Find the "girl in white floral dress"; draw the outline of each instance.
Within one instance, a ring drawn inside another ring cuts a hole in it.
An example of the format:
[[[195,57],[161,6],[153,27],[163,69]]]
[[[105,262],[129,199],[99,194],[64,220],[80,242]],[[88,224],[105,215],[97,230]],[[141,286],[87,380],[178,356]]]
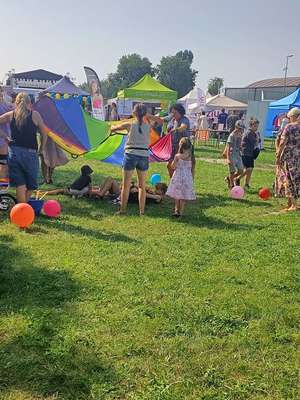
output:
[[[183,216],[184,207],[186,201],[195,200],[196,197],[193,186],[193,181],[195,166],[195,162],[194,151],[193,146],[189,138],[185,137],[180,140],[179,145],[179,149],[171,165],[175,171],[172,177],[166,194],[170,197],[175,199],[175,208],[173,216],[175,217],[179,217]]]

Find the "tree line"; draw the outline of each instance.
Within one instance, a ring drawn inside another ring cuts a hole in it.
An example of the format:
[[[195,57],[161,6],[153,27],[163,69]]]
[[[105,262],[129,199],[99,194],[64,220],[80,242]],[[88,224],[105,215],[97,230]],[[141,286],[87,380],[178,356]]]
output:
[[[122,56],[118,63],[116,72],[109,73],[106,79],[101,80],[101,89],[102,93],[105,98],[112,98],[116,97],[118,91],[131,85],[139,80],[147,73],[156,78],[164,85],[178,92],[178,98],[183,97],[194,88],[198,71],[192,68],[194,57],[192,50],[185,50],[177,52],[174,56],[164,56],[156,67],[152,63],[148,58],[135,53]],[[211,95],[217,94],[223,85],[223,79],[215,77],[209,81],[208,90]],[[82,84],[81,87],[87,90],[87,84]]]

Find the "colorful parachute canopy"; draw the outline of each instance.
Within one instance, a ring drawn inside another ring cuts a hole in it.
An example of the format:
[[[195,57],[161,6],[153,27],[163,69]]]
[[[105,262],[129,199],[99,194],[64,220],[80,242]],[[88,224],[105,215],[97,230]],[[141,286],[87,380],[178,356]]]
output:
[[[93,159],[109,163],[120,166],[122,165],[124,156],[126,140],[126,135],[120,134],[115,134],[108,137],[98,148],[87,153],[83,156],[87,159]],[[165,162],[169,160],[171,156],[172,150],[172,136],[173,135],[169,134],[150,145],[149,149],[150,155],[150,162]]]
[[[126,122],[133,123],[133,119],[126,121],[116,121],[108,123],[91,118],[81,107],[77,99],[73,99],[55,100],[45,96],[36,103],[34,107],[41,115],[45,123],[48,135],[61,147],[68,152],[74,155],[83,155],[87,159],[93,159],[117,165],[122,165],[124,155],[127,131],[110,135],[110,125],[114,125]],[[160,138],[159,134],[153,129],[150,130],[150,161],[164,162],[170,159],[172,148],[172,139],[170,135]]]
[[[109,125],[105,122],[94,119],[85,112],[80,105],[77,99],[54,100],[45,95],[34,105],[34,109],[40,113],[46,126],[48,135],[61,147],[68,152],[74,155],[81,155],[95,148],[109,136]]]

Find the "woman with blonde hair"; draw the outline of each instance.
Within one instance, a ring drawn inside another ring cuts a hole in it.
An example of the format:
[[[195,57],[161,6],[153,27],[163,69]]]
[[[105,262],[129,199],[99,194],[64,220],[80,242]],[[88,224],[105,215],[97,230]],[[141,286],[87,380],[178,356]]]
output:
[[[290,110],[287,115],[290,121],[290,122],[285,128],[281,136],[280,142],[277,150],[276,165],[279,166],[283,173],[283,184],[285,196],[288,200],[287,208],[283,209],[286,211],[294,211],[298,209],[297,200],[300,196],[300,109],[296,107]]]
[[[16,106],[14,111],[7,112],[0,117],[0,124],[10,123],[11,137],[8,142],[9,148],[8,162],[10,185],[16,188],[16,194],[18,202],[22,203],[26,203],[29,199],[33,190],[38,189],[38,181],[39,166],[38,149],[37,134],[38,130],[43,136],[47,137],[46,129],[43,121],[40,115],[37,111],[32,111],[32,106],[30,97],[25,93],[19,93],[16,99]],[[42,142],[46,145],[46,139]]]

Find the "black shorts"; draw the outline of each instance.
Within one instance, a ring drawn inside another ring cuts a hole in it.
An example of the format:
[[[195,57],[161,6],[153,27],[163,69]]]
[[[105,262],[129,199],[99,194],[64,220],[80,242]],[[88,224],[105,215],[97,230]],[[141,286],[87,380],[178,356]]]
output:
[[[4,155],[0,154],[0,165],[7,165],[8,161],[8,155]]]
[[[254,157],[248,156],[242,156],[242,160],[243,164],[246,169],[249,168],[254,168]]]

